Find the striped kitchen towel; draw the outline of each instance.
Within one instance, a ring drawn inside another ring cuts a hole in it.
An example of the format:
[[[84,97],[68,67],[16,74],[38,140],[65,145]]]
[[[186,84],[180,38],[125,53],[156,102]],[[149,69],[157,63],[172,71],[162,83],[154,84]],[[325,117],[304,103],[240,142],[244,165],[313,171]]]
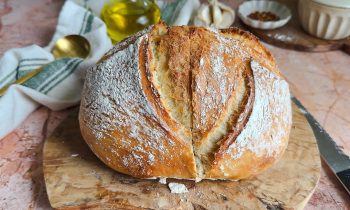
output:
[[[11,85],[4,96],[0,97],[0,140],[15,128],[32,112],[39,106],[43,105],[53,110],[59,110],[79,104],[85,70],[96,63],[104,53],[112,47],[111,41],[107,35],[105,25],[99,18],[99,13],[103,5],[107,0],[95,1],[97,0],[67,0],[61,10],[55,32],[51,41],[48,46],[43,48],[36,45],[16,49],[12,49],[6,52],[0,61],[0,88],[17,80],[31,71],[48,63],[40,73],[21,85]],[[87,59],[83,60],[79,58],[66,58],[54,61],[54,57],[50,52],[54,44],[59,38],[71,34],[78,34],[82,35],[89,40],[91,47],[91,54]],[[193,12],[199,7],[199,0],[156,0],[161,9],[162,17],[169,25],[187,25]]]
[[[99,60],[102,55],[112,47],[111,41],[107,35],[105,24],[91,12],[83,7],[71,1],[66,1],[60,13],[56,30],[51,41],[47,47],[43,48],[36,45],[16,49],[12,49],[6,52],[0,61],[0,88],[13,82],[29,72],[50,62],[39,74],[27,81],[22,85],[11,85],[5,95],[0,98],[0,139],[15,128],[32,112],[40,105],[46,106],[53,110],[60,110],[75,105],[79,104],[83,80],[81,79],[85,69]],[[89,40],[92,50],[90,56],[85,60],[78,58],[65,58],[54,61],[54,58],[50,51],[57,39],[69,34],[78,34],[82,35]]]

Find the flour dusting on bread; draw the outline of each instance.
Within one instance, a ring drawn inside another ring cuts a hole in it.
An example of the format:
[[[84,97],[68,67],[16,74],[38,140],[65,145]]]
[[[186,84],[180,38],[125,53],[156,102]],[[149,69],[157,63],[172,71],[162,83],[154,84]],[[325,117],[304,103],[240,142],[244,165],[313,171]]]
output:
[[[280,75],[273,57],[258,41],[253,35],[235,28],[220,30],[213,30],[197,27],[167,27],[163,22],[134,35],[119,43],[102,58],[99,64],[89,70],[86,77],[79,116],[80,127],[85,140],[97,156],[106,164],[119,172],[142,178],[156,177],[199,180],[204,179],[228,179],[235,180],[250,177],[269,167],[281,157],[287,145],[291,123],[291,106],[288,85]],[[185,192],[184,187],[170,182],[169,187],[176,193]]]
[[[279,154],[285,150],[280,148],[287,146],[280,143],[281,142],[291,124],[291,116],[287,114],[291,112],[290,95],[287,82],[280,78],[279,78],[273,73],[260,65],[256,61],[252,60],[251,63],[251,67],[253,71],[256,91],[252,113],[245,128],[237,138],[234,144],[232,144],[227,151],[233,159],[237,159],[241,157],[244,151],[249,150],[259,157],[263,155],[272,157]],[[260,141],[260,139],[265,139],[265,141]]]
[[[157,150],[163,154],[167,151],[162,141],[157,142],[160,138],[165,138],[167,132],[162,129],[156,129],[149,126],[149,119],[156,119],[152,110],[149,105],[140,88],[140,76],[137,70],[138,60],[133,58],[138,55],[138,47],[140,40],[137,40],[135,44],[130,45],[123,50],[118,51],[105,62],[102,70],[100,65],[89,70],[85,85],[85,89],[93,92],[84,94],[90,97],[84,97],[82,103],[87,104],[84,110],[88,107],[90,112],[84,120],[88,126],[92,129],[93,133],[96,137],[97,143],[101,141],[108,135],[114,139],[119,140],[123,145],[127,146],[131,144],[130,139],[121,138],[120,140],[109,135],[108,132],[112,132],[116,128],[120,129],[125,128],[131,139],[144,143],[144,147],[140,146],[135,147],[130,150],[130,155],[123,157],[123,163],[127,167],[132,159],[139,163],[144,158],[150,165],[154,160],[154,154],[145,151],[145,149],[150,148]],[[145,137],[153,141],[143,141]],[[169,142],[173,141],[169,138]]]
[[[143,88],[139,71],[139,60],[138,58],[140,43],[148,37],[143,36],[123,49],[114,53],[95,67],[89,70],[86,78],[81,107],[80,121],[84,126],[82,125],[83,135],[92,149],[98,148],[96,153],[107,165],[113,165],[122,172],[126,172],[130,171],[141,176],[159,176],[171,171],[172,175],[176,171],[173,177],[194,176],[194,169],[181,163],[185,160],[191,159],[192,154],[186,150],[182,150],[178,151],[178,147],[184,148],[186,145],[181,142],[174,137],[169,136],[169,129],[160,124],[157,116],[146,97]],[[156,174],[155,171],[162,167],[165,172]],[[189,143],[187,147],[192,151],[192,145]],[[108,156],[101,155],[108,152]]]

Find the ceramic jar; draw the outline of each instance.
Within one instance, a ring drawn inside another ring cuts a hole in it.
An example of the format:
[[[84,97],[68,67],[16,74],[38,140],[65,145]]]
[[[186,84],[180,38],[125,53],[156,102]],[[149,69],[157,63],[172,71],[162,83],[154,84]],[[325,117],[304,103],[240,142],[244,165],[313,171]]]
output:
[[[299,16],[301,24],[305,31],[312,35],[323,39],[332,40],[336,40],[345,38],[350,35],[350,0],[299,0],[298,4],[298,8]]]

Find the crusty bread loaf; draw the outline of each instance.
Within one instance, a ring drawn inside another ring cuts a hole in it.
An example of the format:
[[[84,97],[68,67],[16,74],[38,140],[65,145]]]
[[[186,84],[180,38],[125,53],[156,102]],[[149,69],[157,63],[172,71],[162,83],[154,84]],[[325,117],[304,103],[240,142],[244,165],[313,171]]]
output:
[[[270,166],[281,157],[287,145],[291,124],[291,113],[290,98],[288,86],[281,76],[272,56],[252,34],[233,28],[217,31],[196,27],[168,27],[161,22],[119,43],[103,57],[100,63],[88,71],[82,97],[79,118],[82,135],[95,154],[107,165],[119,172],[142,178],[163,177],[190,179],[242,179],[255,175]]]

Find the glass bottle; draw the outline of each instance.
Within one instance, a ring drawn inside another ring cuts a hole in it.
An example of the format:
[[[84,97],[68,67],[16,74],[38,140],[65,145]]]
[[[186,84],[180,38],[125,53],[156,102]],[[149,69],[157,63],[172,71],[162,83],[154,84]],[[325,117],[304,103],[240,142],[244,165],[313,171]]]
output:
[[[102,9],[101,14],[101,18],[105,23],[107,27],[107,31],[114,44],[131,35],[143,29],[148,26],[158,22],[160,19],[160,10],[157,4],[152,0],[111,0],[106,3]]]

